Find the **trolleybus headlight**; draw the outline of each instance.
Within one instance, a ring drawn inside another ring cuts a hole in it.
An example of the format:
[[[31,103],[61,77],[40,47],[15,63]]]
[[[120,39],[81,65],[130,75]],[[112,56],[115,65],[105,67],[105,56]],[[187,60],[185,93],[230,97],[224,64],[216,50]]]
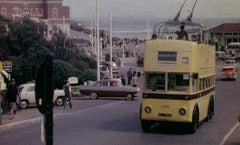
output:
[[[180,115],[183,115],[181,116],[186,115],[186,110],[183,108],[182,107],[179,111]]]
[[[145,112],[147,113],[151,113],[151,109],[148,105],[146,108],[145,106]]]

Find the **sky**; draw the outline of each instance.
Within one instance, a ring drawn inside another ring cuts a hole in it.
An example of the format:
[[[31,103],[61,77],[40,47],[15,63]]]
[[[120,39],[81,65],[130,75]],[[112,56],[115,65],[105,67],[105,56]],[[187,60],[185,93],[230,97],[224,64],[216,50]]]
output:
[[[150,16],[166,18],[171,18],[175,16],[180,8],[184,1],[185,0],[99,0],[100,8],[100,16],[105,17],[103,16],[108,16],[109,11],[113,11],[113,15],[122,16]],[[198,0],[194,14],[194,17],[207,17],[205,18],[214,17],[221,17],[240,18],[240,10],[239,8],[240,4],[240,0]],[[74,18],[89,17],[93,15],[95,11],[96,0],[64,0],[64,5],[71,6],[71,17]],[[187,2],[183,9],[182,13],[182,17],[187,17],[189,14],[194,4],[195,0],[187,0]]]

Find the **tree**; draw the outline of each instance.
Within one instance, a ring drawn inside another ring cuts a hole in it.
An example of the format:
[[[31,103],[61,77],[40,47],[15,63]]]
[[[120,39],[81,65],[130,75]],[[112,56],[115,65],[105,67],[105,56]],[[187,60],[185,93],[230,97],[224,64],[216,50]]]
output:
[[[75,76],[79,77],[81,83],[88,79],[95,80],[95,73],[90,69],[96,69],[96,61],[90,57],[84,56],[84,53],[77,46],[72,39],[68,39],[66,35],[61,31],[55,29],[52,40],[50,41],[45,39],[45,24],[41,23],[37,23],[32,21],[28,18],[24,18],[17,21],[12,21],[4,19],[0,16],[0,59],[9,60],[13,62],[13,70],[12,75],[16,80],[18,84],[26,83],[35,79],[35,75],[38,67],[45,58],[45,54],[50,51],[54,53],[56,61],[54,62],[55,66],[54,71],[56,75],[56,87],[61,88],[63,84],[65,79],[69,77]]]

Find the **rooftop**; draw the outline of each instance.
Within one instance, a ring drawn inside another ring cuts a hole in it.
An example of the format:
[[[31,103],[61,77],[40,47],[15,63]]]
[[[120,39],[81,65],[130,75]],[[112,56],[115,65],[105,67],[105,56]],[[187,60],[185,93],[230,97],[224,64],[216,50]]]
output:
[[[240,32],[240,23],[225,23],[223,24],[222,24],[211,29],[210,31],[214,33],[227,33],[236,32]]]

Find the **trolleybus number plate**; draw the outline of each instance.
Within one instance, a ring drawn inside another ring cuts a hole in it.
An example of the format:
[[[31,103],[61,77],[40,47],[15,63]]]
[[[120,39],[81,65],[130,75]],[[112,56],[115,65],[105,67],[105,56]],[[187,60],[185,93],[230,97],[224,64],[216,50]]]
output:
[[[172,114],[168,114],[160,113],[157,115],[160,117],[172,117]]]

